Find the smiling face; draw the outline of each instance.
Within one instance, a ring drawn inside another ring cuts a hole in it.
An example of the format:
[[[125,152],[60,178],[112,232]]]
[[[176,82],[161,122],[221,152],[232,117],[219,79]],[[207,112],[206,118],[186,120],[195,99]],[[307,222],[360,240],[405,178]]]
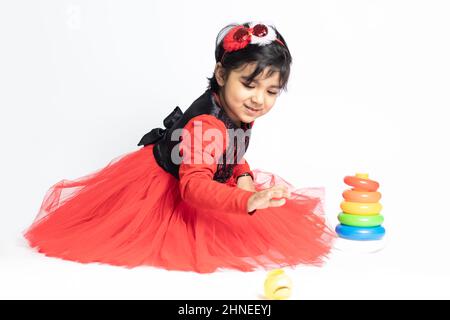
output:
[[[240,126],[240,122],[249,123],[269,112],[274,105],[277,98],[280,92],[279,79],[280,75],[278,71],[274,72],[269,76],[269,67],[259,74],[251,83],[247,83],[245,78],[251,75],[256,67],[256,63],[245,64],[241,68],[233,70],[229,73],[228,77],[225,76],[225,71],[219,61],[216,65],[215,74],[217,82],[221,88],[220,89],[219,97],[222,105],[228,115],[236,125]]]

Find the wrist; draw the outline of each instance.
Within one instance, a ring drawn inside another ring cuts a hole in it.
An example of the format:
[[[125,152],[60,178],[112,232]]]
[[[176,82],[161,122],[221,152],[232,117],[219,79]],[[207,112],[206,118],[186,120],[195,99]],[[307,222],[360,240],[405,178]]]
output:
[[[251,177],[249,176],[243,176],[239,178],[238,179],[236,182],[237,187],[238,187],[245,190],[254,192],[256,191],[254,183]]]
[[[243,173],[239,175],[236,177],[236,181],[237,181],[241,178],[248,177],[253,181],[253,177],[251,173],[247,172]]]

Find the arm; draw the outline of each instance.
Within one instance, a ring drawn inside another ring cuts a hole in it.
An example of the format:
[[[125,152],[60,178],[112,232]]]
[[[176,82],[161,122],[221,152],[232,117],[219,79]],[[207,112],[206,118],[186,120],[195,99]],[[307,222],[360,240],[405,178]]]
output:
[[[252,179],[254,178],[248,163],[245,159],[241,159],[244,161],[242,164],[237,164],[234,169],[233,174],[234,177],[236,178],[245,173],[249,173]]]
[[[236,165],[233,172],[233,176],[235,180],[238,187],[242,189],[255,192],[256,190],[253,181],[254,181],[254,177],[252,172],[249,166],[247,161],[244,159],[244,163]]]
[[[183,140],[180,146],[185,150],[191,150],[190,158],[192,163],[182,162],[179,169],[180,183],[180,191],[182,199],[193,206],[209,209],[217,209],[234,213],[247,214],[248,200],[254,193],[214,181],[213,178],[217,168],[217,162],[227,147],[226,142],[226,129],[223,123],[211,115],[200,115],[192,119],[186,124],[185,128],[190,134],[190,146],[187,138]],[[204,133],[209,129],[216,129],[216,132],[221,134],[221,137],[216,136],[208,140]],[[206,157],[210,157],[213,161],[206,162]],[[201,124],[201,130],[198,125],[195,129],[195,124]],[[195,163],[195,159],[200,159],[199,163]],[[201,146],[201,148],[193,148],[196,146]]]
[[[253,173],[250,168],[248,163],[243,157],[240,162],[244,161],[242,162],[244,163],[238,163],[235,167],[233,173],[233,177],[235,181],[237,186],[242,189],[254,192],[256,192],[256,189],[254,185],[254,177]],[[254,124],[254,122],[249,123],[249,128],[252,129]]]

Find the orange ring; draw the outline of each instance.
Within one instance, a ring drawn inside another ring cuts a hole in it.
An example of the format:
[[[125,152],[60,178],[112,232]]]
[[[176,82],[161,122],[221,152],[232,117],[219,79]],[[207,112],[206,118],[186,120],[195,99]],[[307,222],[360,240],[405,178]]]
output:
[[[350,202],[369,203],[374,203],[379,201],[381,197],[381,192],[356,191],[348,189],[343,192],[342,195],[345,200]]]
[[[360,178],[353,176],[345,176],[344,181],[347,185],[352,186],[354,191],[364,191],[373,192],[377,190],[379,186],[378,182],[373,180]]]

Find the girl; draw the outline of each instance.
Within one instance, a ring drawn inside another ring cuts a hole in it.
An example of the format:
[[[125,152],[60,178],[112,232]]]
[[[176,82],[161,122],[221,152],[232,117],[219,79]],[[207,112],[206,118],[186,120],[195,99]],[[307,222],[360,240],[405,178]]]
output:
[[[30,245],[45,255],[84,263],[96,262],[129,267],[144,265],[156,266],[171,270],[182,270],[206,273],[226,268],[250,271],[258,267],[268,268],[308,264],[320,265],[329,251],[335,234],[326,225],[322,210],[321,194],[318,189],[295,190],[292,186],[274,174],[251,169],[243,156],[248,147],[254,121],[270,111],[281,91],[286,88],[290,72],[291,56],[286,42],[274,26],[257,23],[230,24],[219,32],[216,41],[216,66],[207,89],[184,113],[177,106],[164,120],[165,129],[155,128],[141,138],[139,150],[117,157],[101,170],[73,181],[63,180],[51,187],[45,197],[37,217],[29,229],[24,234]]]

